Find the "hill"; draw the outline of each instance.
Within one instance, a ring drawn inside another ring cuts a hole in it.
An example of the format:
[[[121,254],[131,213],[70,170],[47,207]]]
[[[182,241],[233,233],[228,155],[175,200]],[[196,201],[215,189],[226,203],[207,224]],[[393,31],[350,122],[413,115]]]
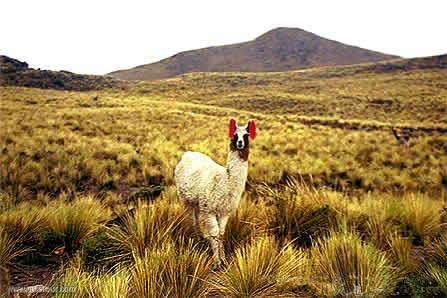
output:
[[[68,71],[54,71],[29,68],[28,64],[4,55],[0,55],[0,86],[20,86],[47,89],[72,90],[77,91],[95,90],[113,87],[125,84],[117,79],[105,76],[89,75],[76,74]]]
[[[306,31],[295,28],[277,28],[266,33],[251,41],[223,46],[218,46],[182,52],[161,61],[136,67],[126,70],[121,70],[110,73],[114,77],[127,80],[150,80],[167,78],[190,72],[262,72],[285,71],[322,66],[355,64],[369,62],[373,62],[391,59],[399,57],[368,50],[327,39]]]

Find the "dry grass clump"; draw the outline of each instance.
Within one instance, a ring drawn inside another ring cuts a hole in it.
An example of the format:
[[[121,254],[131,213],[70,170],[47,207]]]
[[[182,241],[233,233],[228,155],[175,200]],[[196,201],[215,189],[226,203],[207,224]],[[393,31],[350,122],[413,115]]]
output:
[[[328,234],[330,230],[338,225],[338,214],[337,207],[338,203],[335,203],[330,192],[320,191],[316,190],[295,182],[291,182],[279,190],[266,187],[264,193],[267,201],[272,205],[269,216],[269,226],[274,234],[283,242],[292,241],[297,246],[308,247],[312,245],[313,241]],[[341,197],[336,199],[342,199]]]
[[[429,243],[440,236],[442,229],[443,202],[421,193],[408,193],[400,196],[383,193],[370,193],[364,196],[361,196],[358,200],[346,201],[347,205],[345,219],[353,225],[357,231],[377,246],[383,249],[389,248],[390,240],[389,236],[398,234],[406,238],[416,245],[424,245],[424,242]]]
[[[133,255],[134,262],[125,266],[117,265],[115,269],[108,272],[88,271],[84,268],[81,255],[77,255],[67,266],[62,268],[50,284],[53,288],[62,287],[68,289],[68,293],[57,292],[55,297],[165,297],[206,297],[210,290],[210,286],[206,281],[211,273],[212,261],[206,252],[198,250],[191,241],[181,240],[182,245],[178,246],[175,242],[168,240],[156,247],[147,248],[142,255]]]
[[[447,268],[447,234],[444,234],[440,239],[430,245],[432,249],[432,257],[436,263],[440,264],[444,264]]]
[[[424,260],[424,265],[418,269],[419,273],[435,281],[440,290],[447,296],[447,236],[445,233],[441,238],[434,242],[430,245],[431,251],[430,257]]]
[[[19,159],[18,160],[16,156],[13,155],[9,156],[5,156],[0,160],[2,165],[0,168],[0,183],[1,203],[2,207],[14,205],[23,200],[27,198],[28,192],[25,186],[21,181],[21,173],[20,169],[22,165]]]
[[[89,272],[83,270],[82,265],[79,260],[79,255],[66,266],[67,267],[62,267],[50,283],[51,288],[55,289],[54,297],[62,298],[71,297],[76,298],[87,297],[91,297],[92,292],[92,288],[95,279],[93,274]]]
[[[82,243],[99,229],[103,223],[110,219],[110,211],[101,204],[98,200],[90,196],[85,197],[78,197],[71,202],[67,202],[61,199],[50,204],[42,210],[46,216],[47,225],[46,230],[58,241],[64,245],[65,249],[68,253],[72,253],[79,248]]]
[[[183,241],[183,245],[178,246],[172,241],[165,241],[158,248],[146,249],[143,255],[134,255],[135,265],[130,269],[130,287],[136,297],[205,297],[209,291],[209,286],[206,281],[209,277],[213,264],[211,259],[207,253],[199,250],[193,245],[191,241]]]
[[[181,223],[185,217],[183,210],[179,204],[172,204],[167,199],[162,199],[150,204],[139,203],[132,212],[126,212],[122,218],[122,225],[114,225],[107,229],[107,234],[111,240],[111,244],[116,251],[115,258],[119,260],[130,260],[136,257],[142,257],[146,254],[146,250],[153,247],[155,248],[176,236],[181,236]]]
[[[314,267],[314,273],[322,279],[321,284],[314,284],[323,295],[363,296],[386,297],[392,293],[400,278],[398,272],[392,266],[385,254],[372,245],[364,242],[356,235],[348,232],[342,232],[340,233],[333,233],[328,237],[324,239],[319,239],[315,245],[311,250],[311,254]]]
[[[412,257],[411,252],[413,247],[412,243],[412,239],[407,238],[403,237],[396,233],[389,235],[388,240],[389,250],[391,254],[391,258],[403,273],[409,273],[414,272],[417,268],[418,264]]]
[[[426,275],[435,281],[439,290],[445,295],[447,295],[447,268],[432,264],[428,264],[424,269],[426,269],[424,271],[425,275]]]
[[[389,197],[384,197],[370,194],[365,196],[360,204],[361,209],[366,218],[363,231],[367,239],[381,249],[386,249],[389,245],[389,237],[395,233],[400,233],[399,221],[393,220],[397,217],[398,218],[401,213],[401,205],[395,198]]]
[[[89,272],[84,267],[81,254],[77,254],[67,265],[61,267],[57,274],[55,276],[49,283],[50,289],[54,292],[52,297],[58,297],[62,298],[67,297],[89,297],[94,298],[117,297],[127,297],[130,293],[129,283],[130,281],[130,276],[127,269],[118,267],[112,271],[104,272]]]
[[[12,263],[15,258],[20,256],[24,254],[30,250],[22,245],[22,240],[20,237],[16,237],[10,234],[0,224],[0,296],[7,295],[10,278],[8,269]]]
[[[288,244],[281,249],[273,237],[265,236],[256,239],[251,243],[239,248],[225,270],[220,274],[216,275],[212,282],[213,286],[213,290],[218,296],[233,297],[258,297],[291,295],[294,288],[305,278],[302,274],[306,271],[306,267],[307,261],[303,252],[299,251]]]
[[[122,268],[118,268],[115,272],[110,272],[96,278],[93,286],[95,290],[93,296],[98,298],[121,297],[127,297],[131,291],[129,283],[130,283],[130,275],[127,269]]]
[[[399,217],[400,217],[403,228],[407,228],[409,236],[415,237],[417,242],[422,243],[428,243],[439,236],[442,228],[442,224],[441,219],[444,205],[442,201],[433,199],[421,194],[408,194],[401,199],[402,211]]]
[[[4,269],[17,257],[26,253],[29,249],[21,246],[22,239],[20,237],[14,236],[8,233],[3,226],[0,225],[0,270]]]
[[[15,235],[15,238],[19,239],[23,242],[27,242],[30,244],[39,238],[45,226],[45,218],[46,214],[42,211],[42,207],[29,203],[22,203],[18,205],[10,208],[0,213],[0,226],[2,227],[12,235]]]
[[[224,245],[227,254],[232,254],[235,250],[235,249],[248,243],[257,236],[266,232],[268,228],[268,207],[266,207],[264,201],[254,202],[244,195],[241,199],[239,206],[236,212],[231,215],[227,223],[224,238]]]

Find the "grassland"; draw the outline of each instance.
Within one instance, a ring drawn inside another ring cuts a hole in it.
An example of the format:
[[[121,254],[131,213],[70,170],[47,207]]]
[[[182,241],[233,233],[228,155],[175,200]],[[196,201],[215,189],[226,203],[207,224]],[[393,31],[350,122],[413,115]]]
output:
[[[11,276],[31,266],[58,266],[60,271],[46,285],[76,287],[76,293],[54,293],[77,297],[236,296],[327,296],[340,295],[388,296],[396,293],[426,296],[447,294],[446,190],[447,182],[447,82],[447,70],[438,68],[384,71],[367,66],[326,68],[287,73],[251,74],[246,73],[192,74],[169,80],[133,83],[124,88],[79,92],[0,86],[0,283],[4,292],[8,284],[18,285]],[[184,151],[193,150],[204,152],[223,165],[228,150],[227,125],[229,116],[242,120],[256,119],[259,132],[251,147],[248,184],[240,208],[229,222],[225,240],[227,263],[222,271],[213,272],[207,243],[197,235],[176,196],[172,178],[173,169]],[[390,130],[391,126],[412,134],[408,147],[400,147]]]

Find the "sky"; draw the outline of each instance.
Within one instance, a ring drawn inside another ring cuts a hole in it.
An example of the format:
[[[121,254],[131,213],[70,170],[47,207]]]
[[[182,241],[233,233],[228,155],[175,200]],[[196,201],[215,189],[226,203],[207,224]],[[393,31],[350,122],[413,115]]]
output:
[[[411,1],[392,0],[300,1],[254,1],[246,0],[204,1],[186,0],[143,1],[131,0],[121,1],[75,0],[0,0],[0,54],[28,62],[30,67],[55,70],[66,70],[78,73],[93,74],[104,74],[115,70],[128,68],[157,61],[182,51],[212,46],[248,41],[276,27],[296,27],[340,42],[407,58],[447,53],[447,1],[437,0]]]

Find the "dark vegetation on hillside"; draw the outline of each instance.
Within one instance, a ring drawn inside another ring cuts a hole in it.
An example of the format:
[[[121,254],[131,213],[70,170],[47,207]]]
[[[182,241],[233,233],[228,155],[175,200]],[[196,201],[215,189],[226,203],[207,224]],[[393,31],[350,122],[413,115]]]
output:
[[[124,82],[114,78],[106,76],[76,74],[68,71],[54,71],[29,68],[27,63],[5,56],[0,56],[0,86],[20,86],[47,89],[70,90],[77,91],[96,90],[120,86],[125,86]]]

